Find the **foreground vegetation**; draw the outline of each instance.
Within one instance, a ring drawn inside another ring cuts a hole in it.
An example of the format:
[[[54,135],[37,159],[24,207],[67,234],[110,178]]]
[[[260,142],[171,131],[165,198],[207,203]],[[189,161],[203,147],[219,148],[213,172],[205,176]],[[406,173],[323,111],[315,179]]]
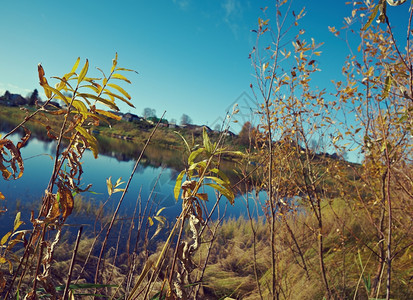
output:
[[[227,297],[249,299],[408,299],[413,297],[412,271],[413,182],[412,153],[413,73],[411,57],[411,17],[407,24],[406,47],[401,48],[386,13],[386,4],[399,5],[406,1],[354,2],[352,16],[345,20],[349,26],[360,26],[358,54],[349,56],[343,68],[344,80],[335,82],[337,92],[329,102],[325,91],[313,87],[311,80],[318,69],[319,44],[306,41],[304,30],[293,31],[304,14],[289,11],[288,1],[275,1],[274,11],[263,9],[270,19],[258,18],[257,43],[250,56],[257,80],[251,87],[259,104],[260,125],[249,130],[249,146],[243,152],[225,149],[225,134],[210,136],[204,129],[194,143],[189,135],[181,134],[184,166],[178,176],[174,190],[175,199],[181,203],[181,210],[169,227],[162,208],[150,206],[146,200],[138,198],[135,211],[127,221],[117,215],[130,181],[148,146],[158,132],[158,125],[148,131],[128,182],[107,180],[109,198],[122,194],[112,215],[106,217],[98,208],[93,236],[83,236],[81,227],[75,240],[65,221],[73,215],[76,195],[84,191],[80,187],[82,169],[81,158],[87,148],[97,156],[100,150],[92,129],[111,119],[120,119],[112,111],[117,109],[117,100],[133,105],[126,91],[112,81],[130,82],[122,73],[131,71],[117,66],[117,56],[109,73],[100,80],[88,77],[88,60],[78,72],[79,59],[70,72],[58,78],[54,89],[48,84],[43,68],[39,66],[39,77],[48,99],[42,107],[26,115],[20,123],[1,139],[0,167],[4,180],[17,179],[25,172],[20,150],[31,136],[25,124],[40,114],[52,113],[58,123],[54,128],[45,126],[50,136],[57,141],[54,169],[37,216],[32,213],[32,231],[20,231],[21,221],[19,212],[9,233],[2,238],[0,286],[3,298],[18,298],[24,295],[26,299],[82,297],[125,299],[217,299]],[[326,149],[338,153],[357,151],[363,152],[363,164],[357,165],[322,154]],[[229,205],[245,205],[246,216],[229,221],[218,204],[227,200]],[[221,167],[223,156],[238,158],[237,171],[239,182],[232,183]],[[50,112],[45,106],[56,97],[68,107]],[[17,145],[6,138],[21,127],[25,134]],[[211,199],[201,190],[207,186],[217,191],[217,199]],[[244,194],[243,203],[233,203],[237,190],[252,191]],[[288,30],[292,31],[293,43],[284,43]],[[216,201],[209,211],[204,201]],[[332,27],[332,34],[339,35],[339,31]],[[68,98],[62,91],[69,91],[72,96]],[[168,140],[167,133],[159,138]],[[263,191],[267,197],[257,197]],[[379,25],[372,26],[377,18]]]

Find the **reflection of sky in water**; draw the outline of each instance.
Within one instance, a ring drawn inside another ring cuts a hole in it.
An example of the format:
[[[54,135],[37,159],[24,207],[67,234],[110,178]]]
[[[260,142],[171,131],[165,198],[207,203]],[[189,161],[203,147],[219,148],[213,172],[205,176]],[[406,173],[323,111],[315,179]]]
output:
[[[25,168],[23,176],[18,180],[0,181],[0,189],[6,197],[6,205],[10,212],[0,216],[0,220],[4,224],[5,218],[14,220],[16,200],[26,204],[36,203],[35,207],[31,206],[36,214],[43,194],[51,175],[53,164],[50,154],[55,150],[55,144],[43,142],[31,137],[28,144],[21,150]],[[142,206],[144,206],[157,179],[157,184],[154,189],[151,198],[153,206],[153,211],[157,208],[166,207],[162,214],[173,220],[179,213],[181,209],[181,202],[175,203],[173,192],[177,172],[171,169],[138,166],[121,207],[120,216],[131,216],[141,189]],[[106,201],[108,196],[107,192],[106,179],[111,176],[113,184],[120,176],[126,183],[134,167],[135,161],[123,162],[111,157],[100,155],[98,159],[94,159],[91,151],[86,151],[82,160],[83,164],[82,187],[85,188],[88,184],[92,184],[91,193],[82,193],[83,197],[97,203]],[[227,205],[226,216],[235,217],[241,214],[246,215],[245,195],[235,199],[235,206]],[[114,209],[122,193],[112,195],[107,207]],[[216,199],[213,191],[207,190],[210,199],[207,203],[207,207],[211,209]],[[226,198],[222,197],[219,214],[223,213],[227,202]],[[28,222],[30,211],[22,211],[22,217]],[[16,136],[9,138],[15,142],[20,139]],[[250,198],[250,208],[255,210],[254,206]]]

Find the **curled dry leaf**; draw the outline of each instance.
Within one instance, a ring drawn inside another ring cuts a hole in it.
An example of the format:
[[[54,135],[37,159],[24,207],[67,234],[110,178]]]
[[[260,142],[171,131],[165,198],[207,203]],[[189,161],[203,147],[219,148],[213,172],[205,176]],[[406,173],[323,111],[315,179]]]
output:
[[[21,156],[20,150],[27,142],[30,136],[30,131],[25,128],[26,134],[16,146],[11,140],[7,139],[0,139],[0,170],[4,179],[8,180],[11,176],[15,179],[19,178],[23,175],[24,169],[23,160]]]

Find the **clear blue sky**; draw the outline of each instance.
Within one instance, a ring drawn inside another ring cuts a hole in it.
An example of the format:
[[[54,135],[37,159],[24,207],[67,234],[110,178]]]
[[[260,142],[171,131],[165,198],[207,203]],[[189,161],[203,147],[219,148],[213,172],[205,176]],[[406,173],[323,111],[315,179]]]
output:
[[[18,1],[4,1],[1,5],[0,30],[1,43],[0,50],[0,95],[6,90],[25,96],[36,88],[42,91],[38,84],[37,65],[41,61],[47,76],[60,76],[69,71],[77,58],[89,59],[90,66],[109,71],[112,59],[117,51],[120,66],[135,69],[140,75],[128,74],[133,84],[127,87],[136,109],[121,105],[121,110],[141,115],[145,107],[155,108],[158,116],[166,109],[166,118],[179,120],[183,113],[189,115],[196,124],[214,125],[216,121],[225,116],[225,112],[243,92],[250,93],[249,84],[254,83],[253,72],[248,56],[257,37],[250,30],[256,28],[258,17],[263,17],[260,7],[272,6],[274,1],[246,1],[242,0],[202,1],[188,0],[136,1],[32,1],[22,0]],[[320,87],[332,89],[331,79],[339,78],[343,61],[348,52],[345,43],[329,33],[328,26],[342,27],[344,17],[351,13],[351,6],[345,6],[346,0],[324,0],[310,1],[298,0],[293,3],[297,13],[305,5],[308,13],[299,26],[306,29],[307,38],[313,36],[317,42],[325,42],[319,64],[322,71],[317,80]]]

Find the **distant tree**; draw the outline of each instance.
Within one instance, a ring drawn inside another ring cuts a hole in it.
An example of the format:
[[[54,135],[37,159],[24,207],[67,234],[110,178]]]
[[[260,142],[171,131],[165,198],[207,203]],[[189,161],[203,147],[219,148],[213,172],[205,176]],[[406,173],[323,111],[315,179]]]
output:
[[[28,105],[32,106],[35,105],[36,102],[39,98],[39,94],[37,89],[34,89],[34,90],[31,95],[28,99]]]
[[[181,125],[187,125],[192,123],[192,120],[188,115],[184,114],[181,117]]]
[[[156,118],[156,110],[151,108],[147,108],[149,107],[145,108],[144,108],[143,112],[143,116],[145,119],[152,118]]]
[[[240,144],[245,145],[249,145],[249,144],[254,142],[255,140],[256,129],[253,127],[251,123],[247,121],[248,122],[245,122],[238,136]]]
[[[177,120],[174,118],[172,118],[169,123],[172,124],[177,124]]]

